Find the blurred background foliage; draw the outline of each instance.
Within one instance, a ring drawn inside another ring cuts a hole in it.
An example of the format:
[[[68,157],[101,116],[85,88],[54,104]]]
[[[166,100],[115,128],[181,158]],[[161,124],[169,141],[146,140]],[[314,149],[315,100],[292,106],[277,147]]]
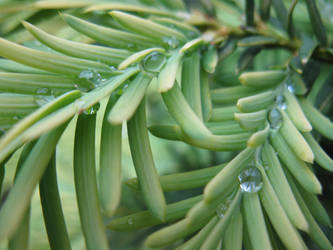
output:
[[[213,152],[192,147],[182,142],[166,141],[150,136],[155,163],[160,175],[185,171],[202,168],[229,161],[235,153],[221,152]],[[73,249],[80,250],[85,248],[78,215],[73,178],[73,150],[75,123],[75,118],[68,127],[61,139],[57,149],[57,169],[59,188],[65,218]],[[8,14],[2,13],[1,7],[14,1],[0,1],[0,36],[19,42],[31,43],[32,36],[21,27],[20,20],[25,19],[32,23],[40,22],[40,27],[46,28],[49,33],[72,40],[89,42],[89,38],[78,33],[67,26],[60,19],[57,9],[49,10],[29,9],[29,4],[35,1],[15,1],[26,4],[26,11],[20,12],[8,18]],[[332,120],[333,116],[332,106],[333,82],[332,64],[321,63],[319,71],[318,61],[313,60],[306,66],[312,69],[307,77],[307,84],[310,89],[317,77],[316,84],[321,87],[316,97],[315,103],[318,108]],[[38,191],[36,191],[32,201],[30,250],[45,250],[49,248],[41,211]],[[216,73],[213,77],[217,85],[226,85],[239,84],[236,70],[241,70],[244,65],[239,65],[239,57],[244,54],[244,48],[237,48],[232,55],[228,57],[219,64]],[[107,231],[112,249],[148,249],[143,246],[143,241],[147,235],[156,229],[156,227],[129,233],[120,233]],[[292,55],[289,51],[276,49],[259,51],[254,59],[249,61],[250,66],[255,70],[260,70],[282,64]],[[333,217],[333,174],[315,166],[314,170],[323,186],[323,194],[319,197],[332,219]],[[117,212],[117,216],[144,209],[142,198],[139,193],[124,185],[121,205]],[[329,43],[333,45],[333,0],[318,0],[318,5],[327,31]],[[294,11],[295,29],[310,34],[312,33],[310,22],[304,2],[300,0]],[[123,179],[126,180],[136,176],[131,158],[126,132],[124,128],[123,139]],[[236,26],[242,23],[244,18],[244,0],[221,1],[239,10],[239,20],[231,20],[217,9],[215,14],[221,22],[233,22]],[[151,95],[149,99],[150,111],[149,117],[152,122],[161,119],[164,107],[159,106],[161,102],[156,99],[154,84],[150,88]],[[3,192],[9,189],[14,176],[15,166],[21,151],[17,151],[8,164]],[[178,192],[170,192],[166,194],[168,203],[177,201],[201,193],[202,189]],[[186,0],[187,4],[194,11],[199,8],[204,9],[209,13],[215,13],[208,1],[203,1]],[[81,8],[74,10],[64,10],[68,13],[72,13],[107,24],[108,19],[102,19],[104,15],[90,14],[80,14]],[[333,142],[323,138],[320,145],[333,158]],[[98,112],[97,130],[100,131],[103,112]],[[333,240],[333,234],[332,230],[325,229],[331,241]],[[100,132],[96,132],[96,144],[98,153],[99,140]],[[285,0],[286,7],[290,7],[291,1]],[[104,109],[107,103],[103,102],[100,109]],[[38,42],[34,46],[43,47]],[[309,249],[318,249],[314,245]],[[5,249],[5,242],[0,249]],[[275,13],[272,14],[274,22]]]

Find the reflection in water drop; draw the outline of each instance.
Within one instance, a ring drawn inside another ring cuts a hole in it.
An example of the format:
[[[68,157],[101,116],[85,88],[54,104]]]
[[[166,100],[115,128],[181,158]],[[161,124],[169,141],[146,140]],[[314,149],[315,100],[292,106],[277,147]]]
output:
[[[157,52],[152,52],[144,58],[142,62],[142,66],[145,71],[155,73],[160,72],[160,71],[165,64],[166,62],[166,57],[163,53]]]
[[[272,108],[268,113],[268,119],[270,126],[271,129],[277,130],[281,127],[282,121],[282,115],[278,109],[276,108]]]
[[[252,193],[258,192],[262,187],[262,177],[260,171],[255,166],[251,166],[241,172],[238,177],[242,191]]]

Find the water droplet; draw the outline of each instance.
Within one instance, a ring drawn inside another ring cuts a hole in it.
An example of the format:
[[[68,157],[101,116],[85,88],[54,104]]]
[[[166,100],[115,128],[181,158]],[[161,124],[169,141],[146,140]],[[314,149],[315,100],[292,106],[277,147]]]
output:
[[[134,223],[132,218],[128,218],[127,222],[129,225],[133,225],[133,223]]]
[[[78,89],[82,88],[82,91],[84,88],[84,90],[88,89],[89,90],[99,86],[101,82],[102,78],[100,74],[97,72],[93,70],[84,70],[83,72],[82,70],[78,76],[78,81],[77,86],[78,84]]]
[[[164,42],[171,48],[175,48],[179,45],[179,41],[175,37],[171,36],[172,37],[163,37],[163,42]]]
[[[130,50],[135,48],[134,44],[128,43],[127,46],[128,50],[129,48]]]
[[[34,95],[34,100],[37,105],[42,106],[54,100],[55,98],[54,96],[50,95],[51,96],[43,95],[36,95],[35,97]]]
[[[270,128],[276,130],[278,130],[280,128],[282,121],[282,115],[278,109],[277,108],[273,108],[269,111],[268,116],[268,120],[270,124]]]
[[[101,85],[104,85],[108,79],[106,78],[102,78],[100,81]]]
[[[80,71],[79,78],[81,79],[85,79],[89,80],[93,78],[94,76],[94,72],[90,70],[85,70],[81,72]]]
[[[275,102],[277,106],[283,110],[285,110],[287,108],[287,104],[285,99],[283,95],[279,95],[275,97]]]
[[[74,86],[76,89],[81,91],[82,92],[87,92],[92,89],[78,84],[74,84]]]
[[[83,111],[83,113],[87,115],[91,115],[96,114],[100,107],[100,105],[101,104],[97,103],[96,104],[89,108]]]
[[[46,95],[50,93],[50,90],[47,88],[39,88],[36,90],[36,94],[39,95]]]
[[[296,92],[295,91],[295,87],[293,83],[289,83],[287,86],[288,91],[292,93]]]
[[[216,213],[219,218],[223,218],[229,206],[230,202],[231,201],[227,201],[223,203],[222,203],[219,205],[218,206],[216,210]]]
[[[18,116],[14,116],[11,118],[15,121],[17,121],[21,118]]]
[[[241,191],[252,193],[258,192],[262,187],[262,177],[260,172],[255,166],[251,166],[241,172],[238,177],[240,184],[240,188],[243,190]]]
[[[156,73],[160,71],[165,64],[166,62],[166,57],[163,53],[157,52],[152,52],[144,58],[142,62],[142,66],[144,70],[149,72]]]

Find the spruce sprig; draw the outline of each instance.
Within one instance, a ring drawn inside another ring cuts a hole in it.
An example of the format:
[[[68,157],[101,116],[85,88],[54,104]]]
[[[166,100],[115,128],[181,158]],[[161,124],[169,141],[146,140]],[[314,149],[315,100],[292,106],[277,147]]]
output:
[[[311,64],[321,69],[321,76],[331,69],[333,61],[333,25],[327,16],[323,15],[314,0],[294,1],[288,6],[281,0],[261,0],[258,7],[255,1],[203,1],[200,11],[193,11],[180,0],[106,2],[85,0],[65,1],[3,2],[0,11],[1,29],[0,50],[0,127],[3,134],[0,140],[0,162],[3,170],[7,160],[22,146],[26,146],[17,165],[17,174],[12,188],[0,209],[0,240],[10,240],[9,249],[15,249],[15,240],[29,235],[27,220],[32,193],[39,182],[44,216],[51,249],[70,248],[58,192],[48,193],[48,187],[57,188],[54,157],[56,145],[68,122],[77,116],[74,151],[74,180],[81,224],[87,249],[109,249],[106,230],[131,231],[172,222],[148,236],[145,243],[149,248],[206,249],[276,249],[279,245],[289,249],[308,249],[301,231],[309,235],[319,247],[326,250],[333,247],[318,224],[331,227],[330,219],[317,197],[323,190],[312,166],[314,162],[328,171],[333,171],[333,161],[319,145],[318,135],[333,139],[333,124],[317,106],[321,90],[325,89],[325,81],[313,76]],[[183,142],[193,147],[216,151],[232,151],[234,156],[226,163],[202,169],[162,176],[157,175],[148,133],[163,139]],[[142,194],[147,210],[115,218],[121,199],[121,159],[122,127],[127,123],[130,151],[138,178],[127,180],[126,184]],[[154,86],[170,117],[153,124],[147,124],[149,108],[149,89]],[[164,192],[186,190],[200,188],[203,193],[174,203],[167,204]],[[95,153],[95,132],[102,133],[100,156],[100,174],[96,184]],[[95,114],[105,111],[101,132],[95,128]],[[108,98],[106,110],[99,110],[99,103]],[[102,214],[112,220],[105,225],[102,220]],[[58,215],[54,220],[50,216],[53,212]],[[22,244],[21,249],[27,249],[27,244]]]

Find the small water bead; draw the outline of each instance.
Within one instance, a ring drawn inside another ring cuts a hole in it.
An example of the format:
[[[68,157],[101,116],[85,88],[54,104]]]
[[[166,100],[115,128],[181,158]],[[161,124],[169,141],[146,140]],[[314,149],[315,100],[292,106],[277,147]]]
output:
[[[178,39],[172,36],[170,37],[163,37],[162,41],[163,39],[163,43],[164,42],[171,48],[177,48],[175,47],[179,46],[179,42]]]
[[[79,77],[80,79],[84,79],[89,80],[93,78],[94,76],[94,72],[90,70],[85,70],[81,72],[80,71]]]
[[[106,83],[108,79],[106,78],[102,78],[100,81],[100,85],[105,85],[105,83]]]
[[[287,108],[287,104],[284,96],[283,95],[279,95],[275,97],[275,102],[277,106],[283,110],[285,110]]]
[[[45,95],[36,95],[35,97],[34,95],[34,100],[37,105],[42,106],[43,106],[48,103],[54,100],[56,98],[52,95],[49,96]]]
[[[294,93],[295,91],[295,87],[293,83],[289,83],[288,85],[287,83],[287,88],[289,92]]]
[[[97,72],[93,70],[82,70],[78,76],[78,82],[79,88],[81,87],[91,89],[96,87],[100,85],[102,79],[101,75]]]
[[[98,103],[89,108],[83,111],[83,113],[87,115],[91,115],[96,114],[100,107],[100,104]]]
[[[282,115],[278,109],[276,108],[272,108],[268,113],[268,119],[270,126],[271,129],[277,130],[281,127],[282,121]]]
[[[130,50],[135,48],[134,44],[128,43],[127,46],[128,49]]]
[[[263,184],[262,181],[262,177],[260,171],[255,166],[251,166],[241,172],[238,177],[240,183],[240,187],[244,192],[253,193],[257,192],[261,189]]]
[[[86,87],[78,84],[74,84],[75,89],[80,90],[82,92],[88,92],[91,88]]]
[[[216,213],[219,218],[223,218],[228,209],[231,202],[230,200],[225,201],[227,202],[222,203],[219,205],[218,206],[216,210]]]
[[[127,222],[129,225],[133,225],[133,223],[134,223],[132,218],[128,218]]]
[[[166,57],[163,53],[157,52],[152,52],[143,59],[142,64],[143,69],[146,71],[154,73],[160,72],[160,71],[165,64],[167,60],[166,61]]]
[[[38,88],[36,91],[36,95],[46,95],[50,93],[51,92],[50,89],[46,88]]]
[[[111,71],[117,71],[117,68],[115,66],[111,66],[109,67]]]

